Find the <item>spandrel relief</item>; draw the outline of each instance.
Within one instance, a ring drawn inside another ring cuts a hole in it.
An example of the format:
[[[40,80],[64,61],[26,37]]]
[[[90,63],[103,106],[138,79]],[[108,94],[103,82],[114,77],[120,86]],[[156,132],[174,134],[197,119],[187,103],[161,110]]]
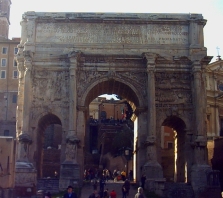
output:
[[[51,71],[46,72],[40,71],[36,71],[35,73],[35,77],[33,81],[34,103],[41,103],[42,101],[47,102],[52,102],[59,101],[63,99],[67,99],[68,97],[68,91],[67,86],[68,88],[67,72],[49,72]]]
[[[190,90],[191,90],[191,79],[190,74],[180,73],[171,73],[157,72],[159,73],[155,73],[156,89],[156,101],[161,103],[165,102],[169,102],[179,104],[188,103],[192,104],[192,94]]]

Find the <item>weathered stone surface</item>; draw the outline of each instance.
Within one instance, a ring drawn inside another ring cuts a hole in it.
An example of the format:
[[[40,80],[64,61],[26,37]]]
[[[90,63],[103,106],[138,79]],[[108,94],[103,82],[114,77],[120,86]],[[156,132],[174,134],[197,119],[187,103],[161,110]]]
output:
[[[135,156],[136,164],[134,171],[138,182],[146,166],[147,179],[163,180],[162,168],[160,164],[160,158],[161,126],[166,125],[176,130],[179,146],[176,163],[176,181],[196,182],[192,187],[207,184],[203,176],[199,182],[196,173],[191,178],[192,164],[199,166],[208,164],[205,156],[206,146],[205,110],[206,105],[203,99],[205,91],[205,79],[202,72],[211,59],[207,54],[203,39],[203,27],[206,22],[201,14],[135,14],[103,13],[42,13],[28,12],[23,15],[22,28],[22,34],[18,57],[20,77],[19,86],[20,91],[17,127],[17,134],[28,134],[35,139],[29,147],[29,152],[25,153],[29,162],[37,165],[37,173],[41,176],[41,161],[42,157],[41,150],[43,132],[49,124],[62,124],[61,156],[60,189],[65,188],[69,185],[78,184],[83,174],[85,150],[85,134],[87,130],[87,124],[88,106],[93,99],[102,94],[106,93],[110,94],[114,93],[127,99],[131,105],[134,112],[134,118],[138,123],[138,127],[135,131]],[[24,148],[20,147],[18,158],[23,160]],[[68,136],[75,138],[65,141]],[[157,192],[162,191],[160,186]],[[142,112],[136,109],[144,109]],[[189,135],[184,131],[190,131]],[[72,139],[76,140],[72,145]]]

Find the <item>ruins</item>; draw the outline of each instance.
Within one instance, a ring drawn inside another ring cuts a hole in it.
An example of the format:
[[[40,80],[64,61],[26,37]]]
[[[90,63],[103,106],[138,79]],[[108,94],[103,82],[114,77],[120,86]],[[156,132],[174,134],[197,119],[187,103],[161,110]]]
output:
[[[161,126],[167,126],[173,128],[177,134],[177,156],[174,179],[175,182],[183,182],[191,184],[195,194],[201,192],[207,185],[207,179],[206,175],[211,169],[207,162],[207,135],[205,122],[206,110],[204,69],[209,63],[212,57],[207,56],[207,50],[204,46],[203,28],[207,22],[201,14],[161,14],[151,13],[147,14],[127,13],[57,13],[25,12],[21,21],[22,33],[17,56],[19,79],[17,119],[17,146],[18,150],[16,164],[16,187],[23,186],[18,178],[24,177],[28,187],[35,187],[36,181],[42,174],[42,154],[43,134],[47,126],[51,124],[61,125],[61,167],[59,188],[64,189],[69,185],[79,185],[83,178],[84,166],[86,125],[90,102],[98,96],[105,93],[111,94],[115,93],[126,99],[133,109],[132,119],[134,123],[134,180],[139,181],[143,172],[147,177],[147,188],[155,190],[158,194],[162,194],[163,184],[165,180],[161,163]]]

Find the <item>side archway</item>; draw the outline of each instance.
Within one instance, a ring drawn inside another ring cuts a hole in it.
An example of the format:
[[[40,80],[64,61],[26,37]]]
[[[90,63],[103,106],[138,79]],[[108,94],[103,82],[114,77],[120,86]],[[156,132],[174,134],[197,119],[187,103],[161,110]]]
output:
[[[56,172],[58,176],[59,175],[60,169],[60,154],[61,156],[60,148],[62,136],[62,124],[60,119],[55,115],[51,113],[48,113],[40,118],[38,122],[37,129],[37,151],[36,157],[37,177],[40,178],[49,176],[50,177],[55,176]],[[51,157],[53,162],[55,163],[50,165],[50,161]]]
[[[185,182],[187,179],[187,162],[185,153],[186,143],[186,127],[185,123],[182,119],[177,116],[172,115],[168,117],[164,120],[162,124],[161,135],[162,160],[162,164],[164,172],[164,177],[169,181],[181,182]]]

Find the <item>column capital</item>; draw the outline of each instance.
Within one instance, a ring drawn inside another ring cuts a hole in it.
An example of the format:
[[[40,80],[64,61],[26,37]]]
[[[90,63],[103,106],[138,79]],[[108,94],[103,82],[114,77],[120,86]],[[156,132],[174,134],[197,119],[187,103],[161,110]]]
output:
[[[199,60],[195,60],[194,62],[193,60],[192,67],[192,71],[193,73],[197,72],[201,72],[202,67],[201,69],[201,64]]]
[[[18,141],[22,144],[30,145],[32,143],[32,139],[31,139],[30,135],[29,135],[26,133],[22,133],[22,134],[18,136]]]
[[[147,68],[148,66],[149,65],[155,65],[156,59],[160,56],[158,54],[149,52],[146,52],[142,54],[143,58],[145,58],[147,62]]]
[[[80,140],[74,133],[73,135],[74,131],[73,132],[71,131],[67,132],[69,133],[66,137],[66,143],[71,144],[77,144],[81,141]]]
[[[134,112],[137,116],[139,114],[147,111],[148,107],[144,106],[142,107],[136,107],[135,111]]]
[[[81,51],[70,50],[67,55],[71,62],[75,62],[79,60],[77,59],[79,59],[81,55]]]

